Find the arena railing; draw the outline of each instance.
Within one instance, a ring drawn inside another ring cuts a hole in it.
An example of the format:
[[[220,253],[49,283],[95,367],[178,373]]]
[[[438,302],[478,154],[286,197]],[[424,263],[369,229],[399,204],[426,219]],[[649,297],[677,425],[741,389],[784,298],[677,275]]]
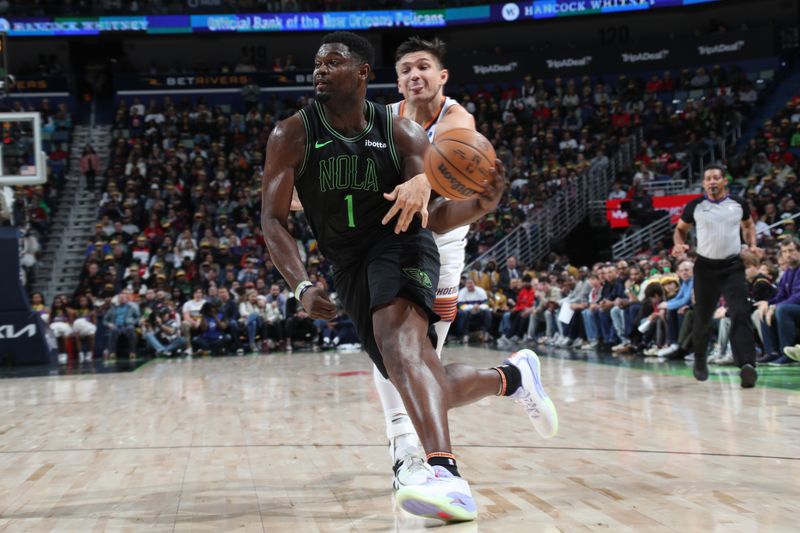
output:
[[[634,232],[627,235],[612,245],[612,256],[614,260],[630,258],[646,248],[652,248],[663,239],[663,237],[672,232],[671,213],[667,214],[651,223]]]
[[[564,190],[560,190],[539,207],[531,210],[526,220],[488,250],[472,261],[465,267],[465,271],[482,268],[486,261],[493,259],[499,265],[505,264],[508,257],[513,256],[524,265],[530,265],[544,258],[551,251],[551,243],[564,238],[589,214],[591,205],[599,200],[604,200],[619,171],[631,167],[644,133],[640,127],[630,135],[609,160],[607,167],[588,170],[579,176]]]
[[[690,188],[687,184],[687,180],[683,179],[673,179],[666,181],[654,181],[643,184],[643,188],[652,196],[657,196],[679,194],[684,192]]]
[[[728,146],[735,146],[742,134],[741,120],[738,120],[736,124],[729,128],[719,137],[715,141],[717,142],[707,143],[706,148],[698,158],[698,165],[699,171],[696,178],[701,181],[706,166],[713,164],[717,164],[723,162],[726,158],[727,150]]]

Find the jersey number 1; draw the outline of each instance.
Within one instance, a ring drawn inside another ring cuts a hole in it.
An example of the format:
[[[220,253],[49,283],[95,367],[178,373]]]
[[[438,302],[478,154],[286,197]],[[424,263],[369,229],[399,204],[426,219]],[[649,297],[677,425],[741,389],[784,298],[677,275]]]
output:
[[[353,209],[353,199],[352,195],[346,195],[345,199],[347,203],[348,217],[348,228],[355,228]]]

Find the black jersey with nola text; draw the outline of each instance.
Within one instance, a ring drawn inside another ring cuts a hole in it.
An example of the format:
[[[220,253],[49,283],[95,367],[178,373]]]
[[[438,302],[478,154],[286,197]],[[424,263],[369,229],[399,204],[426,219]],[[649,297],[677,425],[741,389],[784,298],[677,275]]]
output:
[[[317,240],[320,251],[338,268],[345,268],[364,259],[367,250],[379,240],[393,234],[395,220],[385,226],[380,223],[393,204],[382,197],[403,181],[402,162],[394,145],[392,133],[392,117],[385,106],[366,101],[365,108],[366,128],[352,137],[343,136],[328,123],[322,103],[312,102],[298,113],[305,125],[306,141],[304,157],[296,172],[295,185],[308,221]],[[408,231],[415,234],[421,227],[416,217]]]

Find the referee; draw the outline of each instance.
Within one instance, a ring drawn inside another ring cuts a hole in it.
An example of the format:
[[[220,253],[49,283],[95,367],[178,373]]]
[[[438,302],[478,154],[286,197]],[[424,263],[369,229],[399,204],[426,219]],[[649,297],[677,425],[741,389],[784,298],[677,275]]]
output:
[[[761,257],[762,251],[756,246],[756,232],[749,208],[743,199],[728,194],[727,183],[722,166],[712,165],[705,169],[703,180],[704,195],[689,202],[686,206],[674,232],[674,244],[672,255],[678,258],[684,256],[689,248],[687,243],[688,233],[692,225],[696,225],[697,241],[697,258],[694,268],[695,317],[693,326],[694,368],[693,373],[697,380],[704,381],[708,379],[707,351],[712,315],[717,306],[720,295],[724,296],[731,321],[731,341],[733,356],[740,369],[741,387],[752,388],[756,383],[754,331],[750,318],[751,311],[744,266],[740,256],[742,245],[740,233],[751,252]]]

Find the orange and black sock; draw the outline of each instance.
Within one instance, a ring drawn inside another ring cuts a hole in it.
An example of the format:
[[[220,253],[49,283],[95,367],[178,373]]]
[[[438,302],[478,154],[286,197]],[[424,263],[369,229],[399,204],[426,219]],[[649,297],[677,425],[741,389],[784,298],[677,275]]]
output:
[[[519,370],[516,366],[510,365],[497,366],[492,368],[497,371],[501,380],[501,384],[497,394],[499,396],[510,396],[521,386],[521,375]]]
[[[440,466],[446,469],[455,476],[460,477],[455,457],[451,452],[433,452],[426,455],[426,459],[429,465],[434,466]]]

